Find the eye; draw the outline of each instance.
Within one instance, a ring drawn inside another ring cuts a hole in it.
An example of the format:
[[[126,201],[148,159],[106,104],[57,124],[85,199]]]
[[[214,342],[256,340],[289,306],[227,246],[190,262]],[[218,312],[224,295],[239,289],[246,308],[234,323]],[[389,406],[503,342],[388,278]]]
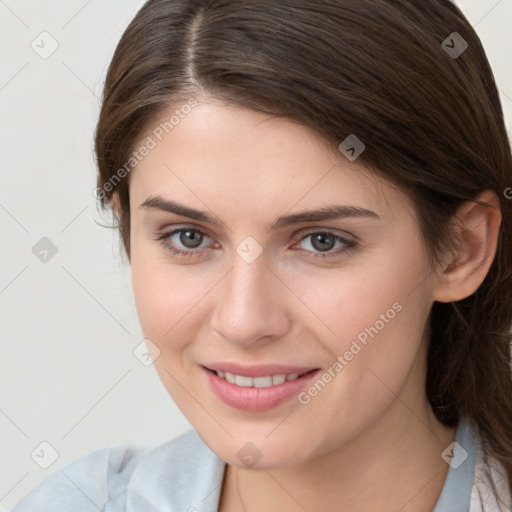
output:
[[[162,233],[157,238],[166,249],[170,250],[173,254],[181,256],[193,256],[203,252],[203,248],[198,248],[204,240],[209,237],[201,231],[191,228],[178,228],[169,233]]]
[[[317,232],[312,232],[306,235],[301,238],[301,243],[309,239],[311,240],[306,244],[313,249],[304,249],[308,252],[312,252],[311,257],[317,257],[324,258],[337,256],[343,253],[355,250],[357,246],[356,242],[348,239],[329,231],[321,231]],[[338,250],[332,252],[332,250],[336,245],[338,242]]]

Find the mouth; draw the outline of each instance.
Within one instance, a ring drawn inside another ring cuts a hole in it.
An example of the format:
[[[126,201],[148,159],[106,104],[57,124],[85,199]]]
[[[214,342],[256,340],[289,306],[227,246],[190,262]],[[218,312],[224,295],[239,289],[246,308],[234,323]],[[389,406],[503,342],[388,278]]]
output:
[[[294,381],[311,373],[318,371],[318,368],[300,372],[271,374],[257,377],[252,377],[244,375],[240,375],[225,371],[212,369],[204,367],[207,371],[228,382],[237,386],[244,387],[249,387],[266,388],[280,385],[286,382]]]
[[[235,364],[222,364],[223,368],[214,369],[200,366],[206,378],[206,384],[216,397],[232,408],[248,412],[261,413],[269,411],[298,397],[302,390],[313,382],[321,368],[287,367],[271,365],[263,367],[251,367],[245,366],[245,372],[253,375],[244,375],[243,369],[237,373],[227,372],[227,367],[234,370]],[[276,369],[284,373],[275,373]],[[237,369],[242,367],[236,365]],[[284,372],[285,368],[289,372]]]

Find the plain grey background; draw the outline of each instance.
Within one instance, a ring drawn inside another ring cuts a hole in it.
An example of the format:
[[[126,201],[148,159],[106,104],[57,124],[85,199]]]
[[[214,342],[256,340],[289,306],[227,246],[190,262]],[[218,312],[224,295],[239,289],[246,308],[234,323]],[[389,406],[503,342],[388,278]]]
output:
[[[108,224],[111,217],[98,214],[94,194],[96,172],[92,148],[93,134],[100,106],[99,99],[107,66],[122,32],[144,2],[139,0],[75,0],[66,2],[26,0],[0,0],[1,65],[0,70],[0,232],[1,240],[0,263],[0,511],[6,511],[41,481],[82,455],[110,445],[157,446],[191,427],[168,395],[151,365],[146,366],[132,353],[143,341],[132,294],[129,267],[124,267],[118,252],[118,236],[97,223]],[[481,38],[494,71],[507,119],[509,135],[512,129],[512,0],[461,0],[457,2]]]

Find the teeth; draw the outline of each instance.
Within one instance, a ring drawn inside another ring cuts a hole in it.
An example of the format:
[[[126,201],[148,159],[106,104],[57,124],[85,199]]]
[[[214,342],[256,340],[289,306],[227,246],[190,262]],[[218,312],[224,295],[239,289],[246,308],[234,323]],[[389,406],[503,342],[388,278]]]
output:
[[[249,387],[253,385],[253,379],[249,377],[241,376],[236,375],[238,376],[234,376],[236,385],[245,387]]]
[[[216,372],[217,376],[224,379],[233,384],[243,387],[268,387],[281,384],[287,381],[291,381],[296,379],[300,376],[298,373],[288,374],[281,374],[270,376],[258,377],[254,378],[237,375],[219,370]]]

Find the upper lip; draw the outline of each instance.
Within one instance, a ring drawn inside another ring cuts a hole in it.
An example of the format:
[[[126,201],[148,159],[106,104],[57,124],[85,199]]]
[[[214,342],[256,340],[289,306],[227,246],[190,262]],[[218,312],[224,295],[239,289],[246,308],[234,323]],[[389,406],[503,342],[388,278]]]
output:
[[[295,374],[293,373],[303,374],[319,368],[308,366],[291,366],[279,364],[255,365],[243,365],[235,363],[222,362],[205,365],[205,368],[212,370],[219,370],[241,376],[254,377],[261,377],[273,375],[288,374]]]

